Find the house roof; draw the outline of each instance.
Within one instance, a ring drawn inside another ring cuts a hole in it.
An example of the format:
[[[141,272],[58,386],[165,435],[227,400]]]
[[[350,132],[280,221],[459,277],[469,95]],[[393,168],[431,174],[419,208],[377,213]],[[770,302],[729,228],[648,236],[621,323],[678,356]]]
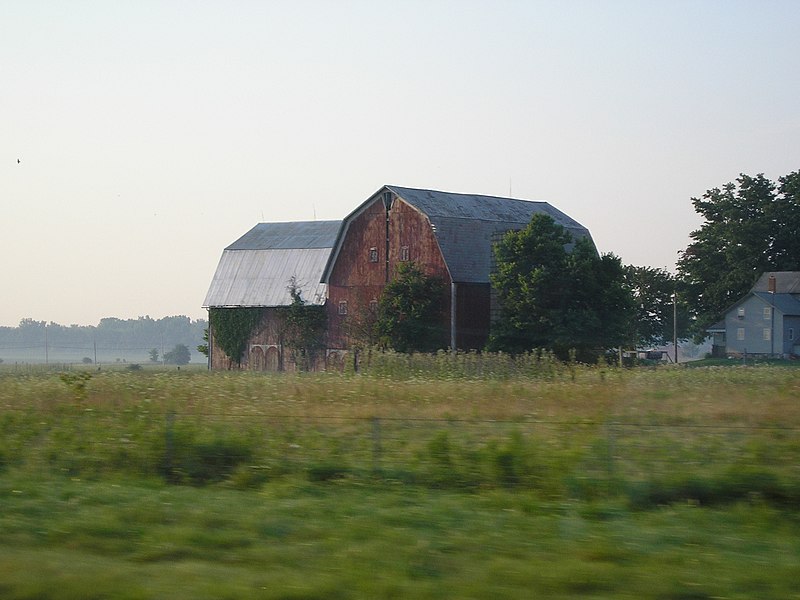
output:
[[[768,305],[772,306],[778,311],[785,315],[800,315],[800,302],[795,295],[784,293],[779,293],[771,294],[767,292],[752,292],[754,296],[758,297]]]
[[[384,192],[388,191],[425,215],[430,222],[452,280],[463,283],[488,283],[492,259],[491,247],[497,236],[510,230],[518,230],[526,227],[534,214],[540,213],[549,215],[576,237],[591,237],[589,231],[575,220],[547,203],[500,197],[437,191],[388,185],[379,190],[363,203],[345,219],[322,279],[327,281],[350,222],[372,203],[380,200]]]
[[[792,294],[800,294],[800,272],[796,271],[783,271],[779,272],[766,272],[761,275],[754,285],[751,291],[756,292],[769,292],[769,280],[771,276],[775,276],[776,287],[775,292],[779,294],[781,293]]]
[[[289,288],[291,280],[296,281],[303,299],[310,304],[324,304],[327,286],[319,281],[341,224],[340,220],[286,223],[259,223],[240,238],[224,249],[204,302],[203,307],[258,307],[285,306],[291,303]]]

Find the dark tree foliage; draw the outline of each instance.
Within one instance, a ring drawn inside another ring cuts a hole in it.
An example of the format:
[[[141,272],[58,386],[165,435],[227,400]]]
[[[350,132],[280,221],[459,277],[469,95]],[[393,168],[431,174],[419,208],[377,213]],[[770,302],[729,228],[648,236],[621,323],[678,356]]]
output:
[[[308,371],[312,370],[319,354],[325,348],[325,334],[327,327],[327,318],[324,306],[308,305],[303,298],[298,284],[293,279],[288,288],[293,302],[285,309],[285,328],[283,334],[284,343],[291,349],[295,363],[300,370]]]
[[[743,173],[734,183],[709,190],[700,198],[691,199],[696,211],[705,220],[700,228],[690,234],[692,241],[678,260],[678,273],[684,284],[684,293],[696,319],[693,331],[696,337],[702,337],[706,328],[722,317],[726,308],[747,293],[761,273],[768,271],[783,271],[800,270],[800,170],[779,179],[777,186],[762,174],[752,177]]]
[[[419,352],[431,352],[446,347],[446,332],[443,326],[444,292],[444,283],[439,279],[428,275],[412,262],[400,264],[392,281],[385,287],[379,300],[376,328],[381,344],[402,353]]]
[[[197,351],[207,357],[209,356],[209,348],[208,344],[209,340],[209,328],[204,328],[203,333],[202,340],[203,338],[204,343],[196,346]]]
[[[536,349],[550,349],[560,358],[566,360],[573,349],[578,360],[591,362],[608,349],[624,344],[630,330],[633,313],[633,298],[624,281],[624,269],[619,259],[611,254],[598,255],[593,243],[585,237],[575,241],[571,253],[567,247],[573,243],[572,235],[549,216],[540,214],[535,216],[524,230],[508,232],[494,248],[497,267],[491,278],[500,303],[500,317],[494,324],[487,349],[518,353]]]
[[[187,365],[190,361],[191,355],[188,347],[183,344],[178,344],[170,351],[164,353],[164,362],[168,364],[181,365]]]
[[[680,293],[673,305],[673,296],[679,290],[679,280],[665,269],[631,266],[625,266],[626,284],[631,291],[635,300],[636,315],[632,323],[630,343],[635,346],[649,346],[666,344],[674,339],[674,315],[677,311],[677,333],[679,339],[686,339],[690,318],[687,305]]]
[[[214,308],[209,310],[209,322],[212,329],[215,343],[233,362],[240,363],[250,335],[262,318],[263,310],[257,307],[250,307],[246,308]]]

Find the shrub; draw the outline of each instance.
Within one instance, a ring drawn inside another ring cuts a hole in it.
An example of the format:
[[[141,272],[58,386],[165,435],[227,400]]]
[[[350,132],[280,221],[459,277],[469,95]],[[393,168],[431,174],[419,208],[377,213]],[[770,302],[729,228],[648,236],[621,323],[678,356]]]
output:
[[[198,433],[189,427],[179,426],[168,432],[161,462],[163,475],[170,483],[189,483],[193,485],[203,485],[224,480],[230,477],[238,467],[253,457],[253,446],[246,440],[217,433],[208,439],[198,439]]]

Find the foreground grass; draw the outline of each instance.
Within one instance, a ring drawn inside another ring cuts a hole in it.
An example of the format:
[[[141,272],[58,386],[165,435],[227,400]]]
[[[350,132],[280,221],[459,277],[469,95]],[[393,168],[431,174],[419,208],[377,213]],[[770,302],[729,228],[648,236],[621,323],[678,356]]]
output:
[[[193,489],[160,484],[89,482],[59,478],[36,482],[10,474],[0,478],[0,596],[10,599],[23,598],[476,598],[800,598],[800,523],[797,514],[754,503],[708,509],[682,504],[636,513],[614,503],[544,502],[528,494],[499,491],[472,494],[387,485],[362,486],[347,482],[316,484],[297,481],[244,492],[215,488]]]
[[[85,378],[52,373],[0,374],[0,598],[608,598],[800,598],[800,376],[794,368],[735,368],[631,370],[576,368],[505,380],[346,377],[325,375],[268,377],[249,373],[97,373]]]

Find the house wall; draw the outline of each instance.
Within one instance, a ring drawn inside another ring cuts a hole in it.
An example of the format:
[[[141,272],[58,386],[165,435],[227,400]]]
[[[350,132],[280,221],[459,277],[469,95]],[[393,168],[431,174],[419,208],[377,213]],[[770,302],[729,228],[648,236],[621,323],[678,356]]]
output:
[[[351,220],[328,281],[328,304],[329,347],[334,348],[346,348],[348,344],[348,317],[353,318],[368,309],[371,301],[377,301],[387,281],[387,271],[389,280],[404,257],[403,248],[408,247],[408,260],[414,262],[430,275],[438,277],[445,283],[446,326],[449,332],[450,322],[450,278],[440,250],[428,219],[418,211],[399,199],[395,199],[389,212],[388,263],[387,250],[386,212],[382,199],[378,196]],[[340,302],[347,302],[347,315],[340,315]],[[377,254],[376,261],[370,261],[371,248]]]
[[[783,354],[788,354],[797,356],[800,355],[800,316],[787,316],[783,318],[783,325],[782,329],[783,337],[782,342]],[[776,312],[776,317],[779,315]]]
[[[770,308],[769,304],[765,302],[756,296],[750,296],[730,309],[725,316],[727,353],[731,355],[781,353],[783,337],[781,331],[779,313],[775,313],[774,331],[772,320],[768,315],[765,319],[764,308]],[[770,330],[770,334],[775,336],[774,343],[769,339],[764,339],[764,330]],[[744,315],[740,314],[740,309],[744,310]]]

